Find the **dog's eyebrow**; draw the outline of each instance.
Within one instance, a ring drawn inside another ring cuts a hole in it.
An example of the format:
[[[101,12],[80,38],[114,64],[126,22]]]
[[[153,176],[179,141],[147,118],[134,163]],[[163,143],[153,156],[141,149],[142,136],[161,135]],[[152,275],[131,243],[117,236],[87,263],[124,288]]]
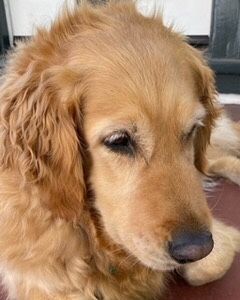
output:
[[[137,132],[137,127],[135,123],[127,123],[115,122],[113,123],[107,123],[109,124],[103,123],[105,125],[102,129],[99,125],[97,130],[96,130],[94,135],[99,139],[97,140],[101,140],[108,135],[115,132],[115,133],[119,132],[128,131],[131,136],[136,134]],[[98,129],[101,128],[100,130]]]

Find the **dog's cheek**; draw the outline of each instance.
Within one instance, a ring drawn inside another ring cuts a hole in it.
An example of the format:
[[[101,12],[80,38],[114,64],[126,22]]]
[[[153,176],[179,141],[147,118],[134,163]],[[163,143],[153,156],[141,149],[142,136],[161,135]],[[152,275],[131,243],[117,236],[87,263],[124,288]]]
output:
[[[95,193],[95,205],[100,214],[104,227],[107,232],[116,242],[121,243],[122,241],[121,235],[125,232],[131,233],[132,230],[131,225],[133,221],[131,217],[132,215],[131,209],[132,209],[130,204],[136,201],[136,190],[138,186],[138,172],[130,169],[126,166],[122,168],[118,167],[115,171],[111,171],[103,161],[101,162],[95,162],[93,170],[91,180]]]
[[[190,163],[193,164],[194,164],[194,158],[195,160],[194,154],[194,150],[193,143],[190,143],[185,151],[185,156]]]

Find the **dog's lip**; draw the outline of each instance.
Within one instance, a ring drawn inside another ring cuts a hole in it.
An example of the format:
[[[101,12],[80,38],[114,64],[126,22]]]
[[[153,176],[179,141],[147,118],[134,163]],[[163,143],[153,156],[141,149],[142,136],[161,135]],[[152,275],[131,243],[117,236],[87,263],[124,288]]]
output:
[[[168,260],[170,261],[160,262],[153,263],[147,264],[145,261],[144,265],[146,265],[148,267],[152,268],[153,270],[164,271],[162,272],[167,271],[173,271],[181,267],[180,266],[180,265],[174,262],[175,261]]]

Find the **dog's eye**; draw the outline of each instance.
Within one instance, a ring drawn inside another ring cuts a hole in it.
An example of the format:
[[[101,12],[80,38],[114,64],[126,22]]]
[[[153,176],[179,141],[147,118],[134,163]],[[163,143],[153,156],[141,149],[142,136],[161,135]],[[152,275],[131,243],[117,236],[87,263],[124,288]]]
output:
[[[183,141],[187,142],[192,138],[193,138],[195,134],[198,127],[199,127],[198,124],[194,124],[196,125],[193,125],[191,129],[187,133],[183,135]]]
[[[115,132],[110,135],[103,140],[103,144],[109,149],[114,152],[122,154],[133,155],[134,153],[135,148],[135,144],[129,133],[126,131],[123,131],[119,132]]]
[[[187,139],[188,138],[192,137],[195,133],[197,128],[197,124],[195,124],[191,129],[187,135]]]

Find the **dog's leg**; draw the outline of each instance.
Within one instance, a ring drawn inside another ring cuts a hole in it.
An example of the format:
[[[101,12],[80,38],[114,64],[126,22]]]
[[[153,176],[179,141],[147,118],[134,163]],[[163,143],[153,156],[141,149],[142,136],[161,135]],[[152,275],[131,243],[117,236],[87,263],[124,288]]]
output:
[[[226,225],[219,221],[214,220],[212,230],[214,242],[214,247],[212,251],[208,256],[201,260],[197,262],[191,263],[184,266],[180,271],[181,276],[190,284],[195,286],[202,285],[207,283],[218,279],[222,277],[230,267],[232,263],[236,253],[240,250],[240,232],[236,229],[232,227]]]
[[[211,139],[211,143],[212,147],[220,151],[226,155],[231,155],[240,158],[240,122],[237,123],[231,120],[224,114],[222,114],[216,122],[216,126],[214,128],[212,132]]]
[[[219,176],[227,178],[239,185],[240,185],[240,123],[235,123],[223,114],[216,123],[216,126],[213,131],[211,139],[211,145],[208,149],[207,153],[208,163],[208,168],[207,173],[211,176]]]
[[[215,160],[209,160],[209,162],[208,173],[211,175],[224,177],[229,179],[233,182],[239,185],[240,185],[240,161],[237,157],[231,156],[224,156],[220,158]]]

